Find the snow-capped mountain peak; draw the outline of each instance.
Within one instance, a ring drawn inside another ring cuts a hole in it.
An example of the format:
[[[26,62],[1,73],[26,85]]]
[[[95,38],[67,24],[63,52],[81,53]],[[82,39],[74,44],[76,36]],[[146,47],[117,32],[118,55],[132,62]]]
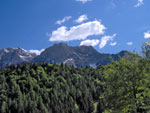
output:
[[[32,53],[27,50],[26,50],[22,48],[3,48],[0,52],[0,64],[7,64],[8,65],[13,64],[17,64],[29,62],[38,55],[34,54],[36,53]]]

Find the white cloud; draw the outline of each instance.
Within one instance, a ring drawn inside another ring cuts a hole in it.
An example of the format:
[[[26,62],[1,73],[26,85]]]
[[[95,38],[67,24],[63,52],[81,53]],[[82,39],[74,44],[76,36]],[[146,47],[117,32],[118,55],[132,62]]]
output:
[[[41,49],[43,50],[29,50],[30,53],[36,53],[34,54],[39,55],[46,49]]]
[[[61,24],[66,22],[67,21],[72,18],[71,16],[67,16],[65,17],[61,20],[58,20],[56,23],[56,24],[61,25]]]
[[[93,47],[97,45],[98,45],[98,44],[100,41],[96,39],[92,39],[94,40],[87,40],[81,41],[80,46],[84,45],[87,46],[93,46]]]
[[[138,7],[144,4],[144,0],[140,0],[136,1],[139,2],[133,7]]]
[[[144,32],[144,38],[146,39],[150,38],[150,31],[146,31],[148,32]]]
[[[127,42],[126,44],[129,46],[133,45],[133,42]]]
[[[57,30],[53,31],[51,36],[49,40],[50,41],[64,41],[64,42],[75,40],[84,40],[88,37],[90,36],[104,34],[104,30],[106,29],[104,25],[100,23],[102,22],[98,21],[88,21],[90,22],[83,23],[79,25],[71,27],[69,30],[67,30],[68,28],[64,26],[58,28]]]
[[[86,20],[88,20],[88,19],[87,15],[82,15],[76,20],[74,21],[77,23],[81,23]]]
[[[118,43],[116,42],[111,42],[110,45],[112,46],[114,46]]]
[[[100,49],[106,46],[107,42],[114,39],[116,36],[116,34],[111,35],[113,36],[103,36],[101,39],[99,47]]]
[[[89,1],[93,1],[91,0],[77,0],[75,1],[82,2],[83,4]]]

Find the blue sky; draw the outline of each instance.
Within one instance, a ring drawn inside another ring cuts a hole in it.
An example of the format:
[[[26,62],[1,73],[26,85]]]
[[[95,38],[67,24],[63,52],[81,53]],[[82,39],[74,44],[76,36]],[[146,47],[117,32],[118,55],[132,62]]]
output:
[[[13,47],[21,47],[28,50],[40,50],[48,47],[56,43],[62,42],[72,46],[87,45],[91,45],[95,48],[100,52],[105,53],[116,53],[122,50],[127,50],[131,51],[135,49],[140,52],[141,46],[144,42],[148,41],[150,37],[150,14],[148,13],[150,10],[150,0],[0,0],[0,48]]]

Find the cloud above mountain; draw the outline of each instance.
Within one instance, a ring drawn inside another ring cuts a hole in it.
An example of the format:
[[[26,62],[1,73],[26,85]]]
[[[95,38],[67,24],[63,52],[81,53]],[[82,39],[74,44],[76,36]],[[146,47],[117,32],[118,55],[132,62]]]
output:
[[[114,46],[117,45],[117,42],[112,42],[111,41],[110,46]]]
[[[100,42],[99,47],[101,49],[106,46],[108,41],[113,41],[113,40],[116,36],[118,34],[114,34],[111,36],[104,36],[102,37]]]
[[[91,1],[93,0],[75,0],[78,2],[84,3],[83,4],[87,2]]]
[[[126,44],[129,46],[133,45],[133,42],[127,42]]]
[[[100,41],[98,39],[94,39],[92,40],[87,40],[81,41],[80,46],[84,45],[87,46],[93,46],[93,47],[99,44]]]
[[[34,49],[28,51],[31,53],[36,53],[34,54],[39,55],[46,49],[36,50],[32,50]]]
[[[104,25],[99,21],[95,20],[96,21],[91,21],[84,23],[81,24],[76,26],[71,26],[73,27],[68,28],[64,26],[59,27],[57,30],[53,31],[49,40],[50,41],[60,41],[67,42],[75,40],[83,40],[87,39],[87,37],[91,36],[104,34],[104,30],[106,29]]]
[[[148,32],[144,32],[144,38],[146,39],[150,38],[150,31],[146,31]]]

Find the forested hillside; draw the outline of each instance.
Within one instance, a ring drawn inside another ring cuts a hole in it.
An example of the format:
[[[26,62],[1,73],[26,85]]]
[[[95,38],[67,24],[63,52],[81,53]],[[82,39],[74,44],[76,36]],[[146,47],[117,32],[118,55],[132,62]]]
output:
[[[82,68],[78,69],[73,67],[69,67],[61,65],[50,64],[44,63],[40,63],[38,64],[28,64],[15,67],[16,66],[11,66],[8,68],[4,69],[0,71],[0,105],[1,113],[90,113],[94,111],[94,104],[96,105],[100,95],[102,91],[102,86],[99,84],[102,79],[101,78],[99,70],[94,69],[90,67],[86,68]]]
[[[115,61],[111,64],[104,66],[100,66],[96,68],[89,67],[81,68],[76,68],[72,66],[66,66],[62,64],[34,63],[15,66],[15,64],[7,68],[0,70],[0,113],[149,113],[150,111],[150,64],[149,55],[146,50],[145,58],[138,59],[133,56],[127,59],[122,59],[119,61]]]

